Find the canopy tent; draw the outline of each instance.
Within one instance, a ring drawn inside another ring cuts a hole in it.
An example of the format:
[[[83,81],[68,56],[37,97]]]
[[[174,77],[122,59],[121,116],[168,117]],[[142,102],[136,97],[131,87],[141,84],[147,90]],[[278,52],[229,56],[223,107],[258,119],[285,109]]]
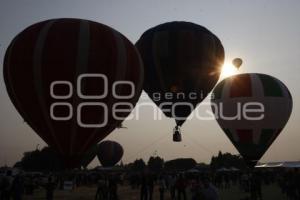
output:
[[[300,168],[300,161],[292,161],[288,162],[275,162],[265,163],[261,163],[255,166],[255,168]]]

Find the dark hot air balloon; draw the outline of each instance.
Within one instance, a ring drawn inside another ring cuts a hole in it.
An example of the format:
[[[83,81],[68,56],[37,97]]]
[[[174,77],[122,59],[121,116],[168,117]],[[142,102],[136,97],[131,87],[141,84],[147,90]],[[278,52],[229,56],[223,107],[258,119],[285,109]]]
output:
[[[243,62],[241,58],[235,58],[232,62],[233,65],[238,69],[239,69]]]
[[[124,151],[121,145],[118,143],[114,141],[110,141],[108,140],[101,142],[98,146],[98,152],[97,156],[100,162],[103,167],[111,167],[115,165],[120,161],[123,156]]]
[[[85,152],[81,161],[81,165],[85,170],[89,164],[93,161],[96,156],[98,152],[98,145],[96,144],[94,145]]]
[[[140,53],[144,63],[145,71],[145,76],[144,89],[149,96],[153,101],[163,112],[167,116],[175,119],[177,125],[175,129],[173,141],[181,141],[180,131],[179,127],[182,126],[186,119],[197,105],[203,100],[216,84],[218,80],[224,60],[224,50],[220,40],[214,34],[204,27],[190,22],[169,22],[152,28],[146,31],[137,42],[136,45]]]
[[[7,49],[4,62],[4,77],[7,91],[14,105],[23,118],[42,139],[61,154],[69,168],[78,167],[84,154],[91,146],[96,144],[104,138],[117,127],[130,112],[138,100],[141,93],[143,81],[143,68],[139,54],[134,45],[120,33],[105,25],[87,20],[75,19],[54,19],[37,23],[27,28],[15,37]],[[115,118],[112,111],[114,106],[125,109]],[[119,105],[125,103],[128,105]]]
[[[216,116],[217,121],[222,129],[245,160],[249,167],[254,167],[283,129],[288,121],[292,110],[292,97],[287,87],[279,80],[269,75],[253,73],[241,74],[226,78],[215,87],[212,98],[212,109]]]

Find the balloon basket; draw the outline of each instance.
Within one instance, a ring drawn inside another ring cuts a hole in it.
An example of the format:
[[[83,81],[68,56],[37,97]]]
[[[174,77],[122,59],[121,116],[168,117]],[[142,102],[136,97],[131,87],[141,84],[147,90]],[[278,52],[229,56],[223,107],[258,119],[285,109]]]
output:
[[[179,127],[177,127],[174,129],[173,138],[173,142],[181,142],[182,140],[181,132],[180,131]]]

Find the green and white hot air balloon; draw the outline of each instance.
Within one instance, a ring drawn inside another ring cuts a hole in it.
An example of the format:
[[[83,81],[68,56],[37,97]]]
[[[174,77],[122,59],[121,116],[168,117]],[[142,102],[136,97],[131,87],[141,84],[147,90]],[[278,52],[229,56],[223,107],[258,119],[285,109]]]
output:
[[[216,119],[220,126],[236,148],[243,157],[249,167],[254,167],[284,128],[287,123],[292,111],[293,102],[292,97],[287,87],[279,80],[271,76],[265,74],[251,73],[240,74],[229,77],[220,82],[213,91],[212,96],[212,109],[215,115]]]

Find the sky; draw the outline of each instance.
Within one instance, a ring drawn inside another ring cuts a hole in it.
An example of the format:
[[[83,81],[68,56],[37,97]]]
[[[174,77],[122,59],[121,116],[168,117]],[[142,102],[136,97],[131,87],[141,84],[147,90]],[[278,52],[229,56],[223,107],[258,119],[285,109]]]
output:
[[[300,0],[209,0],[205,1],[197,0],[150,0],[62,0],[0,0],[0,7],[0,107],[0,166],[5,164],[12,165],[21,158],[24,151],[29,151],[46,145],[23,120],[15,109],[9,98],[4,85],[2,70],[4,57],[7,46],[16,35],[28,26],[37,22],[54,18],[82,18],[102,23],[110,26],[122,33],[133,43],[137,41],[143,32],[152,27],[165,22],[176,21],[189,21],[205,26],[220,38],[225,49],[225,62],[229,63],[234,57],[241,57],[244,62],[239,73],[248,73],[253,72],[269,74],[283,81],[289,89],[293,97],[294,106],[290,120],[281,134],[261,159],[262,162],[300,160],[300,137],[299,133],[300,127],[300,89],[299,81],[300,68],[299,64],[300,52]],[[164,117],[160,120],[153,120],[151,109],[146,107],[141,113],[139,120],[128,120],[123,123],[128,129],[118,129],[114,131],[106,138],[118,141],[124,148],[125,152],[123,158],[124,163],[132,162],[137,158],[142,158],[147,161],[150,156],[158,155],[168,160],[180,157],[193,157],[196,161],[209,163],[212,155],[216,155],[219,151],[237,154],[236,150],[220,128],[215,120],[206,121],[192,118],[186,122],[182,128],[183,136],[183,143],[172,143],[173,120]],[[143,94],[139,102],[151,102],[147,95]],[[90,166],[95,166],[99,164],[95,159]],[[205,108],[199,107],[198,112]]]

